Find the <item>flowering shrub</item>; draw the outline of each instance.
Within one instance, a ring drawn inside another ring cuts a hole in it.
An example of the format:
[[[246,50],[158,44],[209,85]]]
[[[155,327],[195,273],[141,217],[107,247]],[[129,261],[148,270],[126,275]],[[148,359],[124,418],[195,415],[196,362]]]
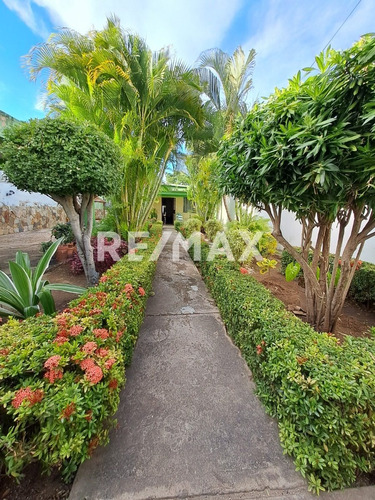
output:
[[[115,265],[102,277],[98,286],[87,290],[85,294],[69,304],[68,308],[54,317],[48,316],[33,317],[21,322],[12,318],[0,328],[0,465],[3,472],[17,477],[28,463],[38,460],[48,469],[54,466],[61,468],[64,477],[69,480],[81,462],[88,458],[96,446],[107,442],[109,429],[115,423],[111,418],[117,409],[119,401],[119,393],[125,382],[125,365],[129,364],[143,316],[146,300],[150,291],[155,264],[146,259],[155,246],[161,231],[148,240],[149,249],[141,253],[146,257],[141,261],[128,261],[125,257]]]
[[[323,489],[338,489],[353,484],[358,474],[375,471],[375,447],[373,438],[375,431],[375,339],[347,337],[341,342],[331,334],[318,333],[287,311],[282,303],[273,297],[266,288],[241,270],[237,264],[228,261],[222,257],[216,257],[214,261],[205,261],[209,249],[203,245],[200,267],[202,274],[219,308],[229,334],[240,349],[244,358],[250,367],[257,385],[257,393],[271,415],[278,418],[281,442],[285,452],[293,456],[297,469],[309,480],[310,488],[317,492]]]
[[[91,244],[93,248],[93,252],[95,265],[96,269],[99,273],[103,273],[113,266],[115,262],[109,252],[104,252],[104,261],[98,261],[98,239],[95,237],[91,239]],[[84,270],[81,262],[77,252],[75,252],[72,258],[69,259],[71,270],[73,274],[83,274]],[[121,240],[121,244],[116,251],[119,257],[120,258],[127,254],[128,250],[128,246],[126,241]],[[108,239],[104,239],[104,245],[109,247],[114,243]]]

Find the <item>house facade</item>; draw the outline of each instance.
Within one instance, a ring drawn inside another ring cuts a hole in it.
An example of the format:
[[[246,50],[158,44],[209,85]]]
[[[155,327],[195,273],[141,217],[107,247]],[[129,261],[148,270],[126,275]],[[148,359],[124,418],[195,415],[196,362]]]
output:
[[[186,220],[195,212],[191,202],[187,198],[187,185],[167,184],[163,184],[159,190],[159,194],[154,203],[153,209],[156,210],[157,218],[167,225],[173,225],[175,221],[182,221]]]

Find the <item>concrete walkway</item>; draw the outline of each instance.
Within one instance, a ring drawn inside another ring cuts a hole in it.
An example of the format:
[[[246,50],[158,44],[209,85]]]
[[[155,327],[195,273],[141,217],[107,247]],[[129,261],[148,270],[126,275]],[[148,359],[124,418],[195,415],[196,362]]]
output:
[[[95,450],[92,458],[83,464],[79,470],[70,495],[70,500],[95,499],[121,499],[134,500],[183,498],[233,500],[261,498],[286,498],[296,500],[312,498],[301,475],[295,471],[292,461],[282,453],[276,422],[267,416],[255,394],[251,374],[237,349],[227,336],[218,311],[207,291],[198,271],[186,252],[182,252],[180,262],[171,262],[171,241],[161,254],[158,264],[154,285],[155,295],[148,300],[145,322],[142,327],[117,414],[118,428],[111,432],[109,446]],[[172,241],[176,232],[171,231]]]

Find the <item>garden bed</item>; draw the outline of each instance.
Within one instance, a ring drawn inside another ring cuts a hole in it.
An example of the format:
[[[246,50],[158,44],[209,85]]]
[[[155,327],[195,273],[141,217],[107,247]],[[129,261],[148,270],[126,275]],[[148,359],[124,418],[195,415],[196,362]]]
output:
[[[288,310],[295,311],[297,316],[303,321],[306,319],[303,313],[306,309],[305,291],[301,283],[303,279],[287,282],[284,275],[280,273],[280,260],[276,258],[278,262],[277,267],[262,275],[257,266],[253,266],[252,271],[252,276],[270,290],[273,295],[284,303]],[[370,337],[369,328],[375,325],[375,310],[372,308],[368,309],[348,298],[346,301],[336,329],[335,334],[338,338],[342,339],[344,335],[351,335],[355,337]]]
[[[45,277],[47,279],[52,283],[66,283],[83,287],[87,287],[87,283],[86,278],[84,274],[76,275],[71,272],[70,263],[63,263],[54,266],[46,272]],[[53,291],[52,294],[55,300],[56,308],[57,311],[60,312],[65,308],[72,299],[72,294],[64,292],[58,291]]]
[[[62,472],[67,482],[72,481],[79,464],[89,457],[96,446],[107,443],[109,429],[116,423],[112,418],[117,409],[120,390],[125,382],[125,365],[129,364],[143,317],[146,300],[150,291],[156,263],[148,259],[160,235],[161,227],[157,226],[149,241],[149,250],[142,251],[143,261],[135,262],[124,258],[103,275],[98,286],[90,289],[82,296],[69,304],[68,308],[54,317],[41,316],[27,319],[21,323],[12,319],[1,328],[0,343],[0,378],[2,382],[0,424],[0,439],[1,445],[0,462],[2,475],[11,474],[16,477],[26,472],[19,486],[11,479],[1,480],[0,498],[27,498],[31,500],[50,498],[65,498],[69,489],[60,480]],[[53,472],[50,477],[42,475],[38,463],[44,463],[46,469]],[[65,282],[67,276],[60,276]],[[59,272],[66,272],[63,267]]]
[[[54,470],[50,475],[43,474],[41,466],[37,463],[33,463],[24,470],[24,476],[19,484],[14,479],[7,477],[1,478],[0,493],[0,500],[64,500],[68,498],[72,484],[67,484],[62,480],[61,475],[58,470]]]

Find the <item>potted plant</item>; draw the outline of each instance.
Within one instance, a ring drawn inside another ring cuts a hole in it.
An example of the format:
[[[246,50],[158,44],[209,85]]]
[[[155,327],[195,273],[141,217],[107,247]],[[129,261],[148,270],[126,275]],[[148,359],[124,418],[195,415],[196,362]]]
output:
[[[64,262],[73,256],[76,249],[74,236],[70,222],[66,223],[60,223],[56,225],[52,228],[52,235],[57,239],[62,238],[61,243],[57,250],[56,255],[56,260],[59,262]]]

